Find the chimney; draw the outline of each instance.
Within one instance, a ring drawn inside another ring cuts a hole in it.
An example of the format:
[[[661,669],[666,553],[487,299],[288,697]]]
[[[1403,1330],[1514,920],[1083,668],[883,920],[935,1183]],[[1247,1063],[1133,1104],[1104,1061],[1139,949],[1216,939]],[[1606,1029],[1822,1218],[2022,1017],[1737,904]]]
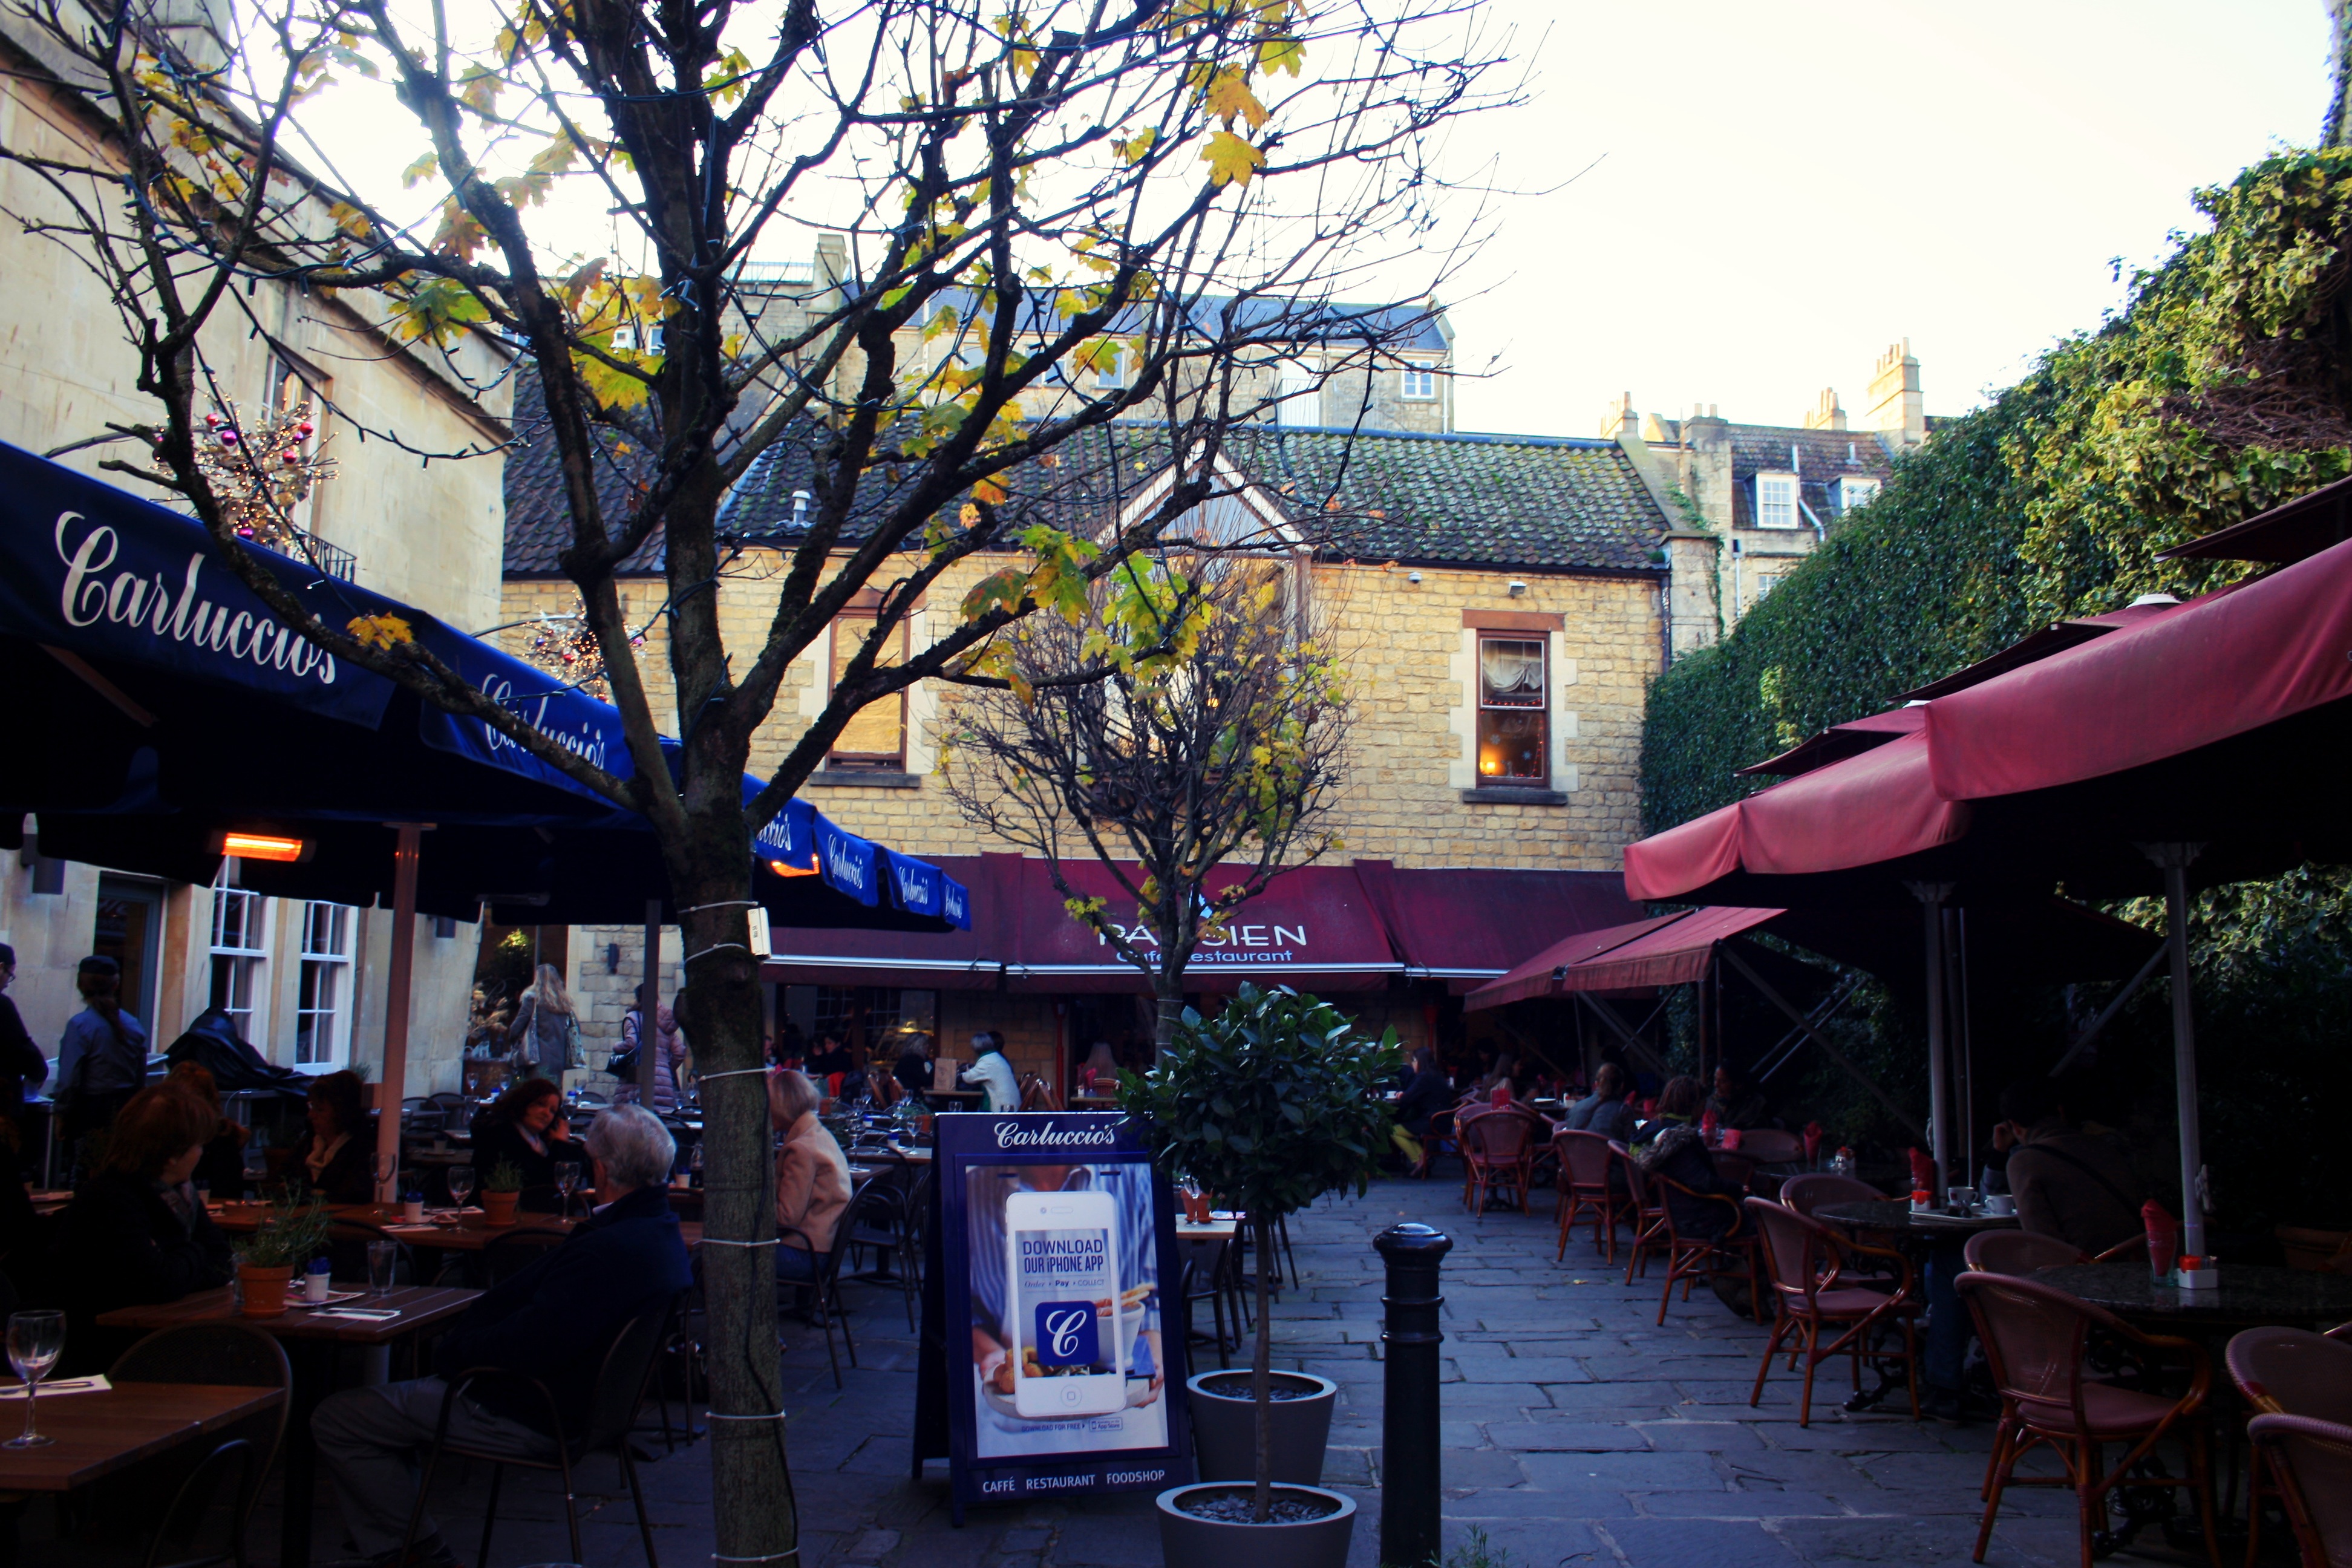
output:
[[[1875,373],[1870,384],[1868,420],[1871,427],[1887,435],[1906,447],[1923,444],[1926,434],[1919,363],[1911,353],[1907,338],[1892,346],[1877,359]]]
[[[1622,433],[1637,433],[1641,416],[1633,407],[1631,394],[1628,390],[1608,405],[1601,420],[1599,433],[1601,437],[1613,439]]]
[[[823,289],[837,286],[849,271],[846,237],[838,231],[824,230],[816,235],[814,260],[815,280]]]
[[[1821,393],[1817,408],[1803,417],[1802,426],[1807,429],[1825,429],[1834,431],[1845,431],[1848,427],[1847,415],[1841,405],[1834,388],[1824,388]]]

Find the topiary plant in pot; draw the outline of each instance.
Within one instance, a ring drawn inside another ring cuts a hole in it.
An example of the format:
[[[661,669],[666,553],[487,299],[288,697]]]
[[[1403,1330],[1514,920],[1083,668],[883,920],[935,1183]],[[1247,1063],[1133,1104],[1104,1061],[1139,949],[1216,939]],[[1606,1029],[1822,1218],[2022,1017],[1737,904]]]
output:
[[[1223,1568],[1269,1551],[1289,1568],[1310,1568],[1336,1538],[1338,1562],[1344,1560],[1354,1505],[1339,1494],[1276,1482],[1270,1286],[1276,1222],[1325,1194],[1349,1186],[1363,1192],[1389,1140],[1390,1114],[1382,1095],[1402,1061],[1392,1031],[1375,1040],[1326,1003],[1285,988],[1263,989],[1244,982],[1234,1000],[1212,1019],[1187,1008],[1171,1047],[1149,1074],[1122,1076],[1121,1110],[1146,1121],[1148,1139],[1161,1167],[1192,1179],[1244,1213],[1256,1252],[1256,1335],[1250,1374],[1255,1432],[1253,1485],[1243,1510],[1233,1488],[1204,1484],[1173,1489],[1160,1498],[1163,1542],[1171,1566],[1214,1560]],[[1303,1538],[1308,1524],[1322,1542]],[[1236,1530],[1262,1539],[1234,1540]]]

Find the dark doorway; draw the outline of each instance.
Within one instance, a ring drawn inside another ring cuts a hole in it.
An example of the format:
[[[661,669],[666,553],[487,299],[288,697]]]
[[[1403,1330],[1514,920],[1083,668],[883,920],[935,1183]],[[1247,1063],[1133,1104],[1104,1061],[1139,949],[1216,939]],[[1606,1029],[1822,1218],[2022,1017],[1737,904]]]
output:
[[[122,971],[119,994],[122,1005],[149,1029],[152,1037],[157,1028],[156,1009],[164,896],[161,883],[108,874],[100,876],[92,952],[116,960]]]

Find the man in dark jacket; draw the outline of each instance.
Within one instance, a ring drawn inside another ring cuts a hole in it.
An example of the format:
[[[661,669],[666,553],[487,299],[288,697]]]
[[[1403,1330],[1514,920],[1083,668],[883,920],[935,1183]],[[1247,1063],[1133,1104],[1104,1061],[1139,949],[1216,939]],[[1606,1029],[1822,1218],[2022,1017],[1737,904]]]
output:
[[[619,1106],[601,1113],[585,1141],[597,1182],[597,1209],[562,1244],[481,1298],[439,1342],[436,1376],[337,1394],[320,1405],[312,1432],[352,1538],[372,1563],[390,1565],[398,1557],[416,1494],[411,1453],[432,1440],[448,1384],[468,1370],[490,1366],[541,1381],[555,1394],[566,1431],[578,1435],[589,1416],[602,1356],[628,1322],[666,1304],[691,1282],[688,1258],[665,1189],[676,1146],[658,1119],[640,1106]],[[551,1458],[556,1448],[538,1392],[503,1378],[478,1383],[452,1405],[449,1436],[477,1449],[528,1458]],[[411,1563],[426,1566],[456,1562],[429,1519],[422,1521]]]
[[[1595,1075],[1592,1093],[1570,1108],[1564,1123],[1570,1130],[1591,1131],[1619,1142],[1630,1144],[1635,1129],[1632,1108],[1624,1103],[1623,1074],[1615,1063],[1603,1063]]]
[[[26,1088],[38,1088],[47,1079],[48,1068],[47,1058],[29,1036],[13,1002],[4,994],[15,978],[16,963],[14,948],[0,942],[0,1114],[5,1114],[17,1130],[20,1148],[29,1148],[32,1142],[22,1108]],[[29,1163],[20,1158],[16,1163],[29,1168]]]

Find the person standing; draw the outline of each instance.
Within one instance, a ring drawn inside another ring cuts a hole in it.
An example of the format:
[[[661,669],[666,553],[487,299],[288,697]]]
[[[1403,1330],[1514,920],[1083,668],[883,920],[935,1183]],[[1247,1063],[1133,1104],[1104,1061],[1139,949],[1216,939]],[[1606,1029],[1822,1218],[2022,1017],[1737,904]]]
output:
[[[519,1076],[545,1076],[560,1081],[562,1074],[573,1064],[574,1043],[580,1032],[575,1009],[565,990],[560,972],[552,964],[539,964],[532,985],[524,990],[505,1036],[515,1053]]]
[[[78,967],[77,986],[84,999],[85,1008],[68,1020],[62,1036],[58,1071],[58,1092],[68,1149],[76,1149],[82,1136],[110,1125],[118,1110],[145,1086],[148,1034],[138,1019],[121,1007],[119,996],[121,968],[115,960],[98,954],[83,959]]]
[[[24,1097],[27,1089],[37,1089],[47,1079],[48,1061],[30,1037],[12,1000],[4,994],[16,977],[16,958],[13,947],[0,942],[0,1107],[19,1131],[19,1148],[29,1148],[34,1145],[24,1112]]]
[[[658,1115],[673,1115],[680,1104],[684,1070],[691,1056],[671,1006],[662,1005],[656,1010],[655,1024],[648,1042],[642,1006],[632,1006],[624,1016],[620,1051],[615,1055],[625,1059],[626,1071],[614,1097],[614,1103],[634,1103],[637,1099],[641,1058],[638,1053],[649,1044],[654,1052],[654,1080],[650,1104]]]
[[[1018,1110],[1021,1093],[1016,1074],[1003,1054],[1003,1039],[1000,1033],[989,1029],[971,1037],[975,1055],[974,1064],[959,1074],[959,1082],[979,1086],[986,1095],[983,1110],[993,1114]]]

